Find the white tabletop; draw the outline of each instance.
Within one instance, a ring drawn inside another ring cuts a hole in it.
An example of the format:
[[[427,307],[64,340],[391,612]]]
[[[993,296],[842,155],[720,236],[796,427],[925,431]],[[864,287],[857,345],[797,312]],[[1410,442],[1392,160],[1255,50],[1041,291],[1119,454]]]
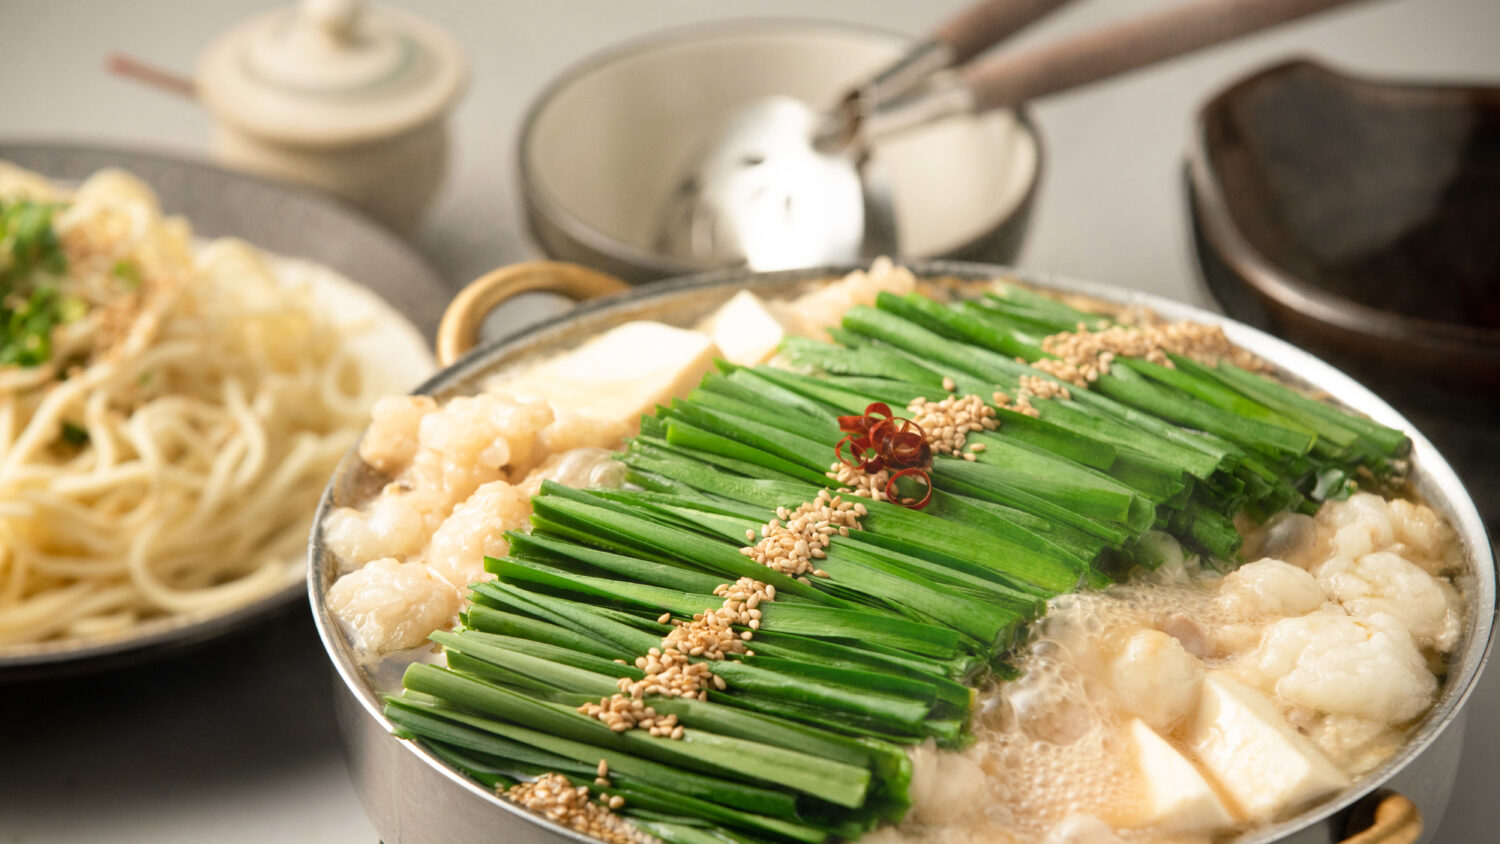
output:
[[[272,624],[184,659],[102,677],[0,691],[0,842],[375,842],[344,771],[330,713],[331,680],[306,613],[298,610]],[[1382,0],[1045,103],[1035,109],[1050,158],[1021,265],[1130,286],[1209,305],[1196,279],[1187,238],[1179,168],[1190,121],[1205,96],[1253,69],[1297,54],[1311,54],[1356,71],[1431,79],[1500,79],[1500,3],[1495,0]],[[454,286],[494,266],[529,256],[518,210],[512,161],[518,121],[534,93],[561,70],[606,45],[666,27],[705,19],[753,16],[809,17],[863,22],[914,34],[935,21],[956,0],[722,0],[712,3],[690,0],[559,0],[543,4],[512,0],[403,0],[454,33],[471,52],[475,80],[456,116],[454,176],[417,242]],[[190,3],[168,0],[3,0],[0,14],[0,139],[64,138],[119,142],[201,155],[207,144],[208,120],[189,104],[105,76],[104,55],[117,49],[178,69],[190,69],[198,48],[222,29],[270,3],[241,0]],[[1500,823],[1500,722],[1500,671],[1491,671],[1472,702],[1467,748],[1453,803],[1435,841],[1493,842]],[[1154,5],[1150,0],[1092,0],[1064,12],[1026,37],[1035,40]]]

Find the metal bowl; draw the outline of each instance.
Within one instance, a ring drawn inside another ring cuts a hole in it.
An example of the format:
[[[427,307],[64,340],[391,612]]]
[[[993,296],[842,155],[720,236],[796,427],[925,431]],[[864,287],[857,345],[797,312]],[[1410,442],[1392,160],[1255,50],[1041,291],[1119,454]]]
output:
[[[1360,838],[1361,844],[1412,844],[1425,821],[1428,836],[1437,827],[1450,796],[1462,745],[1465,704],[1490,650],[1497,582],[1492,551],[1476,509],[1445,459],[1401,415],[1351,378],[1305,352],[1248,326],[1187,305],[1137,292],[988,265],[941,261],[916,261],[907,264],[920,277],[955,278],[975,286],[998,277],[1012,277],[1046,288],[1154,309],[1165,317],[1221,325],[1231,340],[1276,365],[1288,377],[1378,421],[1410,432],[1413,442],[1413,480],[1417,491],[1455,526],[1463,543],[1469,572],[1469,612],[1463,647],[1455,656],[1439,698],[1398,753],[1348,791],[1283,822],[1242,837],[1238,844],[1329,844],[1368,824],[1368,810],[1378,804],[1376,827],[1383,837]],[[794,295],[819,280],[849,272],[848,266],[757,274],[737,269],[678,279],[626,292],[621,282],[581,268],[554,264],[526,264],[500,270],[478,280],[451,305],[440,332],[439,353],[447,367],[418,391],[438,398],[470,392],[499,371],[569,347],[598,332],[632,319],[652,319],[689,326],[744,286],[771,297]],[[324,600],[337,568],[324,543],[320,527],[330,508],[354,502],[373,488],[371,473],[352,453],[340,466],[325,495],[310,545],[310,597],[319,631],[337,674],[336,704],[352,779],[377,830],[386,843],[509,841],[553,842],[590,840],[521,809],[452,770],[414,744],[394,738],[381,711],[381,699]],[[574,298],[616,293],[515,335],[488,342],[461,358],[486,310],[507,296],[528,289],[555,289]]]
[[[834,102],[843,89],[897,56],[910,39],[874,29],[829,23],[788,21],[732,22],[687,27],[637,40],[574,66],[545,89],[530,108],[520,132],[517,163],[525,214],[532,236],[548,256],[599,268],[634,283],[714,269],[657,252],[656,241],[663,208],[695,151],[739,104],[768,95],[784,94],[814,105]],[[873,154],[888,179],[903,255],[1009,262],[1019,251],[1042,168],[1040,135],[1023,110],[944,120],[881,143]]]

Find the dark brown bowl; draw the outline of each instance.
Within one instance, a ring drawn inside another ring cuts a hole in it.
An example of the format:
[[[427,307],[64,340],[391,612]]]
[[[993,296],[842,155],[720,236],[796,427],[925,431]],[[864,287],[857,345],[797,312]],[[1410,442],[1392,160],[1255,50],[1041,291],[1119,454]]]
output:
[[[1414,419],[1451,455],[1492,525],[1500,516],[1500,479],[1488,465],[1489,438],[1500,429],[1500,91],[1498,87],[1389,83],[1352,78],[1307,60],[1296,60],[1258,72],[1215,96],[1200,112],[1188,160],[1187,178],[1196,252],[1208,289],[1230,316],[1275,333],[1353,373]]]

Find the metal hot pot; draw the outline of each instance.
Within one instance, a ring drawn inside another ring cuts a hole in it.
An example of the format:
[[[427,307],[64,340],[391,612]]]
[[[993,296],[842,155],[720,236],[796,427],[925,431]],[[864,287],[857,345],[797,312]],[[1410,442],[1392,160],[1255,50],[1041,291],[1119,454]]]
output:
[[[1231,340],[1276,365],[1283,374],[1383,423],[1409,431],[1413,441],[1413,481],[1418,492],[1455,526],[1465,549],[1469,574],[1467,630],[1437,701],[1398,753],[1341,795],[1282,822],[1243,836],[1236,844],[1408,844],[1429,839],[1437,827],[1451,793],[1462,746],[1466,703],[1489,653],[1495,616],[1496,580],[1494,558],[1479,515],[1453,470],[1425,437],[1375,394],[1321,360],[1263,332],[1201,309],[1133,291],[982,264],[920,260],[907,265],[920,277],[953,279],[959,293],[1001,276],[1013,278],[1048,289],[1085,295],[1109,302],[1150,307],[1166,318],[1221,324]],[[488,376],[574,345],[594,334],[629,320],[649,319],[690,326],[744,286],[771,297],[788,296],[853,267],[832,267],[759,274],[743,270],[718,271],[632,288],[609,276],[569,264],[529,263],[499,269],[475,281],[452,301],[439,333],[438,354],[444,369],[417,390],[440,398],[476,391]],[[337,676],[337,711],[351,777],[378,832],[387,844],[591,841],[515,806],[449,768],[415,744],[395,738],[381,712],[381,691],[394,689],[400,677],[361,666],[323,597],[336,576],[336,566],[324,544],[320,527],[331,508],[360,500],[378,488],[379,479],[352,452],[340,465],[323,498],[310,544],[309,595],[319,630]],[[482,319],[499,304],[526,291],[551,291],[581,302],[573,311],[510,336],[475,345]]]

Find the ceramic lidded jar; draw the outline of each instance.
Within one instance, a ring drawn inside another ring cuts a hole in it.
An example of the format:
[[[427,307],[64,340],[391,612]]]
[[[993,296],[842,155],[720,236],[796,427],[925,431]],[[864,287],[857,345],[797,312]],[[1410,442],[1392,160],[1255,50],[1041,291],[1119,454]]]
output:
[[[314,187],[341,197],[399,232],[414,229],[433,199],[446,173],[447,145],[446,117],[464,87],[468,66],[461,47],[446,32],[410,14],[353,0],[304,0],[298,6],[281,8],[241,23],[207,46],[198,64],[197,93],[215,119],[214,155],[228,166]]]

